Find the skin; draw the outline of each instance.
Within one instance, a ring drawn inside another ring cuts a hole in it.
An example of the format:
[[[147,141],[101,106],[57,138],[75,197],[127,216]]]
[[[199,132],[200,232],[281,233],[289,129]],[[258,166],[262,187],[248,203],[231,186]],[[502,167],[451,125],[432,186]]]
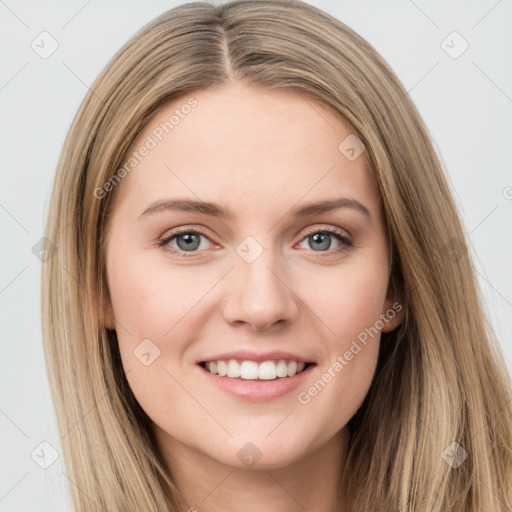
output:
[[[199,103],[118,185],[116,201],[109,225],[106,262],[111,304],[107,326],[117,330],[122,363],[132,391],[152,422],[156,439],[168,466],[185,499],[182,508],[195,507],[198,511],[283,512],[334,510],[339,468],[345,456],[348,439],[346,426],[366,396],[376,369],[380,332],[307,404],[298,402],[298,393],[308,389],[351,345],[358,335],[377,321],[398,298],[388,293],[389,261],[387,231],[381,214],[379,193],[366,166],[366,153],[351,162],[337,147],[352,131],[334,112],[291,91],[272,91],[234,82],[220,88],[200,90],[166,104],[138,136],[128,153],[140,147],[155,128],[193,95]],[[304,385],[282,397],[259,403],[236,398],[216,388],[196,363],[215,354],[240,348],[257,351],[288,350],[318,363]],[[236,212],[235,219],[220,219],[200,213],[165,210],[137,219],[156,200],[178,197],[215,202]],[[356,209],[347,207],[301,219],[291,218],[290,210],[311,202],[341,197],[357,200],[369,210],[370,217]],[[157,242],[176,228],[204,229],[200,246],[187,253],[175,238],[167,244],[179,254],[168,253]],[[148,367],[133,354],[142,341],[149,338],[161,353]],[[248,235],[255,239],[263,251],[251,264],[235,251]],[[350,248],[327,234],[330,246],[307,235],[335,228],[354,243]],[[249,468],[236,454],[250,441],[262,455],[255,465]],[[402,320],[403,309],[382,330],[392,331]]]

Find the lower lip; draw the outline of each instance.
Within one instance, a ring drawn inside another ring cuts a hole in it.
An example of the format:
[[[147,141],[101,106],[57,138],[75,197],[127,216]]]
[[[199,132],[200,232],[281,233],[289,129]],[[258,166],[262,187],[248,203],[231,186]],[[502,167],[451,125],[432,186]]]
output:
[[[300,373],[290,377],[278,378],[274,380],[249,380],[238,378],[234,379],[213,374],[206,369],[199,365],[199,369],[215,385],[220,389],[236,397],[250,401],[259,402],[274,399],[286,395],[301,385],[308,377],[316,365],[312,364]]]

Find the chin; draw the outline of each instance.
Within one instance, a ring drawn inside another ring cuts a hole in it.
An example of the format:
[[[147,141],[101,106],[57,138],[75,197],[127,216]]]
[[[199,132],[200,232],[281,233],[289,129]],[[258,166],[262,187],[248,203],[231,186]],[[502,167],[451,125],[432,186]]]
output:
[[[263,438],[258,438],[253,441],[245,440],[241,442],[234,441],[230,442],[230,446],[224,448],[223,453],[209,454],[212,458],[225,465],[242,469],[255,470],[273,470],[286,467],[300,459],[307,454],[300,449],[304,447],[304,443],[284,444],[281,438],[276,437],[273,441]]]

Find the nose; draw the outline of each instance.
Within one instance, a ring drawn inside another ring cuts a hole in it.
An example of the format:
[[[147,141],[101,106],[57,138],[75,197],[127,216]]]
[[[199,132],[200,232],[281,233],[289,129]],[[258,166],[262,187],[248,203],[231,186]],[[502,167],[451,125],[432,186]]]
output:
[[[235,264],[235,268],[231,271],[227,285],[227,298],[224,304],[224,319],[231,324],[241,323],[248,324],[252,329],[257,331],[270,329],[275,324],[284,324],[289,323],[296,319],[299,311],[297,301],[299,300],[293,289],[287,282],[283,265],[278,265],[270,250],[266,249],[255,262],[248,263],[240,259]]]

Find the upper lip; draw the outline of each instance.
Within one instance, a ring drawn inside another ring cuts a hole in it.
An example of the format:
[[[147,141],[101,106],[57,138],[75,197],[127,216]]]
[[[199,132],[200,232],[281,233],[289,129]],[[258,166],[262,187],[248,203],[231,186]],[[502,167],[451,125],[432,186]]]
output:
[[[240,350],[232,352],[227,352],[211,356],[197,362],[202,363],[212,361],[235,359],[240,361],[247,360],[258,362],[261,362],[273,360],[281,360],[281,359],[307,363],[313,363],[312,360],[287,351],[275,351],[259,353],[247,350]]]

